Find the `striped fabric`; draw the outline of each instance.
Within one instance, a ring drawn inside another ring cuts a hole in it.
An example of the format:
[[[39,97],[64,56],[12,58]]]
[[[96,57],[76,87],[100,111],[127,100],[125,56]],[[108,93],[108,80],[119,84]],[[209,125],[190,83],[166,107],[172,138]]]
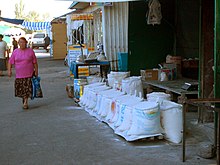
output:
[[[28,22],[24,21],[22,24],[23,27],[30,30],[42,30],[49,29],[51,26],[50,22]]]

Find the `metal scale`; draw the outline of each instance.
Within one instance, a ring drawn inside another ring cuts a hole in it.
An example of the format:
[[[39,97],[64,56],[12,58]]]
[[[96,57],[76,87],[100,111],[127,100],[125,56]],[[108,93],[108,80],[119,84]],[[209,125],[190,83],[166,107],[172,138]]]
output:
[[[198,82],[185,82],[183,86],[182,84],[181,90],[182,89],[189,91],[197,91],[198,89]]]

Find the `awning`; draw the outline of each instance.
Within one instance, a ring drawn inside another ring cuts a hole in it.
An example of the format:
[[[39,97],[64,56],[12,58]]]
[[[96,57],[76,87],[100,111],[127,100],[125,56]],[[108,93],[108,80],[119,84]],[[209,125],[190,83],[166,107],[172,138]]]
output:
[[[10,28],[6,29],[3,33],[3,35],[8,36],[21,36],[25,35],[25,31],[19,28]]]
[[[22,24],[23,27],[30,30],[42,30],[49,29],[51,27],[51,23],[49,22],[28,22],[24,21]]]
[[[21,19],[13,19],[0,17],[0,21],[2,21],[14,24],[18,25],[23,23],[25,21]]]

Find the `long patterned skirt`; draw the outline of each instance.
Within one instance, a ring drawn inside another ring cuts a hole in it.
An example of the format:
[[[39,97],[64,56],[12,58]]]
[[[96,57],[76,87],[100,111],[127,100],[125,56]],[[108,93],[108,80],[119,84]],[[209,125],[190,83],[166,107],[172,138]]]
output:
[[[15,97],[19,97],[23,98],[25,97],[27,98],[31,98],[32,94],[32,83],[31,78],[16,78],[15,81],[15,85],[14,83],[15,89]]]

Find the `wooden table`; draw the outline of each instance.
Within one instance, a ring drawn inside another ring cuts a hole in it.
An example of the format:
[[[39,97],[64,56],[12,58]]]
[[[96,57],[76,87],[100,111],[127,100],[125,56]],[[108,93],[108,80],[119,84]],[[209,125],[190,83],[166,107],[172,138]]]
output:
[[[177,79],[179,80],[165,81],[160,81],[154,80],[142,81],[143,87],[145,89],[147,89],[147,93],[150,93],[154,91],[160,91],[162,90],[172,95],[173,94],[177,94],[178,96],[178,102],[182,102],[181,100],[185,99],[189,96],[193,96],[193,98],[197,98],[198,96],[198,90],[194,91],[188,91],[180,88],[186,83],[184,82],[197,82],[196,80],[188,79]]]
[[[110,70],[110,62],[108,61],[97,61],[88,63],[76,62],[75,61],[71,62],[71,64],[70,69],[74,75],[74,78],[78,79],[79,78],[78,69],[81,66],[85,66],[89,67],[94,66],[98,66],[100,69],[100,74],[102,78],[107,78],[107,74]]]

